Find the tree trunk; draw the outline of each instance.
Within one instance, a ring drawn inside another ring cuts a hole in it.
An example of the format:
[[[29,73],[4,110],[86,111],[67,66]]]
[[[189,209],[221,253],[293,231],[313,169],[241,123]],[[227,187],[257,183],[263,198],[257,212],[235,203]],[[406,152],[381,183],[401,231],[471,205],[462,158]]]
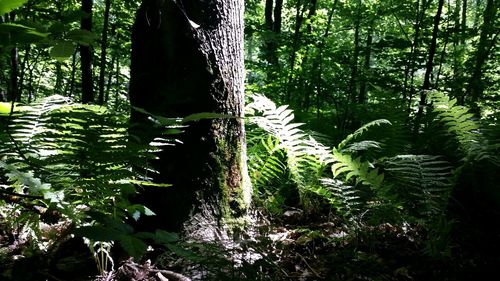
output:
[[[337,7],[338,0],[335,0],[333,3],[331,8],[329,12],[327,24],[325,30],[324,35],[321,39],[319,45],[318,55],[317,55],[313,64],[313,69],[317,71],[316,80],[316,86],[315,84],[316,92],[316,114],[318,119],[320,116],[321,100],[323,96],[322,93],[323,86],[322,75],[322,66],[323,51],[330,31],[333,15]]]
[[[431,88],[431,75],[433,71],[434,62],[434,58],[436,53],[437,45],[437,40],[439,28],[439,25],[441,18],[442,9],[444,4],[444,0],[439,0],[438,7],[434,20],[432,35],[431,43],[429,49],[429,55],[424,76],[424,80],[420,97],[419,107],[417,112],[416,119],[416,129],[418,130],[419,125],[421,116],[423,112],[423,107],[425,106],[427,93]]]
[[[56,62],[56,79],[54,93],[58,94],[62,94],[61,89],[62,89],[63,77],[62,66],[60,62]]]
[[[108,38],[108,33],[109,19],[111,4],[111,0],[106,0],[105,3],[104,21],[103,25],[102,38],[101,50],[100,65],[99,81],[98,88],[98,104],[103,105],[105,100],[104,97],[104,92],[106,61],[107,46]]]
[[[362,14],[361,12],[362,0],[358,0],[357,13],[355,21],[354,32],[354,42],[353,51],[351,59],[351,74],[348,91],[348,103],[352,102],[356,103],[357,92],[358,76],[358,61],[360,52],[359,39],[360,27]]]
[[[68,97],[72,97],[74,95],[76,74],[76,55],[77,51],[75,50],[72,56],[71,70],[71,74],[68,82],[69,90],[67,91],[67,95]]]
[[[81,72],[81,78],[82,94],[81,99],[82,103],[90,103],[94,102],[93,80],[92,73],[92,51],[90,46],[86,45],[80,45]],[[87,15],[81,19],[81,29],[91,31],[92,29],[92,12],[93,0],[82,0],[81,9]]]
[[[364,58],[363,73],[363,77],[361,82],[360,80],[360,88],[358,98],[358,103],[362,104],[367,102],[367,84],[370,74],[370,65],[372,48],[373,36],[373,29],[374,21],[372,21],[369,28],[366,41]]]
[[[267,35],[264,37],[265,43],[264,41],[263,55],[268,64],[267,71],[267,79],[269,83],[271,83],[276,80],[277,76],[276,76],[278,64],[279,63],[277,51],[278,47],[279,35],[281,33],[282,11],[283,0],[266,0],[265,7],[265,23]]]
[[[467,96],[470,100],[473,110],[479,115],[479,109],[477,103],[482,96],[483,92],[482,78],[483,74],[483,67],[489,55],[491,49],[490,46],[494,46],[497,37],[496,35],[491,38],[490,37],[495,31],[494,22],[498,7],[497,8],[498,3],[495,3],[495,0],[488,0],[484,12],[484,19],[482,24],[480,37],[474,60],[474,65],[471,76],[468,83],[466,93]],[[499,31],[497,30],[497,36]]]
[[[20,101],[18,82],[19,70],[19,58],[18,49],[16,45],[11,49],[10,56],[10,64],[11,68],[9,86],[7,90],[7,101]],[[16,15],[13,11],[9,14],[10,18],[10,21],[13,22],[16,20]]]
[[[217,223],[221,218],[242,215],[250,199],[246,174],[245,132],[242,119],[243,113],[243,89],[244,83],[243,46],[243,0],[183,1],[158,1],[144,0],[137,14],[132,36],[132,57],[130,91],[131,106],[142,108],[151,113],[167,117],[184,117],[193,113],[210,112],[233,115],[239,118],[221,118],[192,122],[178,138],[182,143],[164,148],[154,166],[160,172],[155,181],[174,184],[168,188],[146,188],[138,200],[155,211],[156,216],[147,218],[142,227],[146,229],[163,228],[174,231],[184,230],[191,232],[206,226],[199,223]],[[147,143],[160,134],[145,115],[132,110],[130,133]]]
[[[285,102],[291,104],[293,83],[296,58],[296,53],[299,47],[301,32],[300,32],[303,20],[303,16],[305,9],[306,5],[302,6],[301,0],[297,0],[296,8],[295,23],[295,27],[292,46],[289,63],[289,69],[287,87],[286,91]]]

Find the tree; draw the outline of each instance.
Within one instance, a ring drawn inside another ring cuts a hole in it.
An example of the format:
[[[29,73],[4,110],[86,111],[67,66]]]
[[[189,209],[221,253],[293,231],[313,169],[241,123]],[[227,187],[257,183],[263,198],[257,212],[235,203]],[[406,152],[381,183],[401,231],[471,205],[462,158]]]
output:
[[[94,100],[93,82],[92,69],[92,51],[90,46],[86,45],[80,45],[81,68],[82,74],[82,83],[81,81],[82,89],[82,103],[92,103]],[[81,29],[83,30],[92,31],[92,12],[93,0],[82,0],[81,9],[85,14],[81,21]]]
[[[497,13],[498,6],[498,2],[493,0],[488,0],[484,12],[484,20],[481,29],[481,33],[474,60],[474,65],[472,69],[472,73],[467,86],[466,94],[470,100],[472,106],[476,113],[479,113],[479,109],[476,103],[481,99],[484,91],[482,83],[483,67],[488,57],[491,50],[495,44],[497,37],[500,32],[497,30],[495,34],[494,18]]]
[[[223,216],[238,215],[244,212],[250,196],[246,185],[245,136],[242,118],[243,112],[243,1],[224,0],[210,1],[168,1],[143,0],[137,14],[132,36],[130,99],[132,106],[143,109],[153,114],[168,117],[184,117],[194,113],[207,112],[226,114],[235,117],[203,120],[191,123],[179,137],[180,144],[165,147],[154,164],[159,173],[154,180],[174,184],[168,188],[145,188],[139,200],[152,208],[156,215],[144,224],[145,228],[163,227],[170,230],[181,230],[184,223],[191,218],[219,219]],[[152,129],[153,125],[145,114],[132,109],[130,133],[145,143],[160,135],[160,131]]]
[[[104,19],[102,35],[101,52],[100,65],[100,69],[98,87],[98,104],[102,105],[105,103],[104,92],[105,76],[106,62],[106,58],[108,43],[108,33],[109,19],[111,4],[111,0],[106,0],[105,3]]]

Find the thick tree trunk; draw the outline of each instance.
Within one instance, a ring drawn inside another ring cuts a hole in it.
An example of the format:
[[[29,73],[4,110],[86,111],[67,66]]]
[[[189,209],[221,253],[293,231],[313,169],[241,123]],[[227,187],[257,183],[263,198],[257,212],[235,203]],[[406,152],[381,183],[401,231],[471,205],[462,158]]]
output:
[[[90,46],[86,45],[80,45],[81,71],[81,77],[82,95],[81,99],[82,103],[90,103],[94,102],[93,80],[92,69],[92,51]],[[81,10],[86,13],[86,17],[82,18],[81,23],[81,29],[91,31],[92,29],[92,12],[93,0],[82,0]]]
[[[169,117],[183,117],[193,113],[210,112],[233,115],[239,118],[221,118],[194,122],[178,137],[181,143],[164,149],[154,166],[161,173],[154,180],[174,184],[169,188],[146,188],[140,197],[142,202],[153,209],[157,216],[148,218],[144,225],[146,229],[163,228],[175,231],[185,230],[191,232],[195,228],[205,227],[199,223],[214,223],[226,216],[235,216],[243,213],[251,197],[246,188],[245,137],[243,122],[243,85],[244,79],[243,56],[243,0],[185,1],[160,1],[144,0],[137,14],[132,37],[132,57],[130,91],[131,104],[154,114]],[[132,110],[130,133],[146,142],[159,135],[145,115]]]
[[[106,0],[105,3],[104,21],[103,25],[102,38],[101,48],[100,67],[99,79],[98,88],[98,104],[103,105],[105,101],[104,92],[105,80],[106,58],[108,38],[108,33],[109,19],[111,4],[111,0]]]

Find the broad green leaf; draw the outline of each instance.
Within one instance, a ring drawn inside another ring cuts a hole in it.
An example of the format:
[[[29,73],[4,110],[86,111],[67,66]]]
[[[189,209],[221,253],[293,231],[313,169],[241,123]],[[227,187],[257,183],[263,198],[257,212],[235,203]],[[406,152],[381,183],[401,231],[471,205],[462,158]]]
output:
[[[115,229],[98,225],[96,226],[87,226],[81,227],[76,229],[74,234],[81,237],[85,237],[92,240],[97,241],[115,241],[124,236],[122,232]]]
[[[8,102],[0,102],[0,116],[8,116],[10,114],[11,110],[11,108],[12,104]],[[14,111],[16,106],[14,104]]]
[[[97,35],[87,30],[79,29],[74,29],[76,30],[72,30],[67,34],[68,39],[72,40],[80,44],[85,46],[89,46],[92,45],[97,38]]]
[[[0,0],[0,14],[3,14],[8,13],[17,8],[20,7],[27,2],[29,1],[27,0]]]
[[[47,33],[40,32],[33,28],[23,25],[15,23],[0,23],[0,37],[3,37],[9,35],[8,40],[10,44],[21,43],[32,43],[37,42],[46,38],[51,34]]]
[[[196,121],[204,119],[208,119],[225,118],[239,118],[239,117],[232,115],[221,114],[217,113],[203,112],[202,113],[198,113],[192,114],[182,119],[181,123],[184,123],[192,121]]]
[[[143,186],[161,187],[168,187],[172,186],[172,184],[160,183],[149,182],[145,181],[131,180],[129,181],[131,184],[135,184]]]
[[[155,236],[154,238],[157,242],[162,243],[166,243],[166,244],[175,242],[179,240],[178,234],[164,231],[162,230],[158,230],[155,232]]]
[[[72,56],[73,53],[75,49],[75,45],[73,43],[65,41],[61,41],[63,42],[60,42],[56,45],[50,50],[50,56],[55,59],[62,62]]]
[[[146,251],[147,249],[147,245],[140,239],[136,237],[129,235],[122,235],[119,239],[119,243],[128,254],[137,259],[141,257]]]

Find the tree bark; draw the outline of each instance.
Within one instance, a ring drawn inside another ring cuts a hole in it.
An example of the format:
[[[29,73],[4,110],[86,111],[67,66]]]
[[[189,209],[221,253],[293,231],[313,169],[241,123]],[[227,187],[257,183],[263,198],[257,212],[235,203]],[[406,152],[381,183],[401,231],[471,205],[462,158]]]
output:
[[[244,83],[243,48],[243,0],[185,1],[160,1],[144,0],[137,14],[132,36],[132,57],[130,91],[130,100],[132,105],[158,115],[169,117],[181,117],[200,112],[212,112],[231,115],[238,117],[203,120],[191,123],[178,138],[181,144],[164,148],[154,166],[160,173],[154,180],[173,184],[170,188],[146,188],[138,200],[150,207],[156,213],[156,217],[149,217],[141,226],[146,229],[163,228],[173,231],[185,230],[190,233],[201,227],[200,223],[217,223],[221,218],[242,215],[250,199],[246,168],[245,133],[242,119],[243,113],[243,89]],[[160,135],[143,113],[132,110],[130,133],[146,143]]]
[[[363,77],[361,82],[360,80],[360,88],[358,98],[358,103],[362,104],[367,102],[367,83],[369,78],[370,72],[370,65],[372,48],[373,36],[373,29],[374,21],[372,21],[369,28],[366,41],[364,58],[363,73]]]
[[[104,21],[103,25],[102,38],[101,48],[100,67],[99,79],[98,88],[98,104],[103,105],[105,101],[104,92],[106,61],[107,48],[108,38],[108,33],[109,19],[111,4],[111,0],[106,0],[105,3]]]
[[[94,102],[93,80],[92,69],[92,53],[91,46],[85,45],[80,45],[81,73],[81,78],[82,94],[81,99],[82,103],[90,103]],[[87,15],[81,19],[81,29],[83,30],[92,31],[92,12],[93,0],[82,0],[81,9]]]
[[[307,5],[302,5],[302,0],[297,0],[296,8],[295,23],[295,27],[291,52],[289,62],[289,71],[287,81],[288,79],[285,100],[286,103],[290,104],[292,99],[292,91],[293,85],[294,73],[296,58],[296,53],[299,47],[301,32],[300,32],[302,25],[304,12]]]
[[[424,76],[424,80],[420,97],[419,107],[417,112],[416,119],[416,130],[418,130],[419,125],[421,116],[423,112],[423,108],[426,103],[427,92],[431,89],[431,75],[433,71],[434,62],[434,58],[436,53],[437,45],[437,40],[439,29],[439,24],[441,20],[441,16],[442,10],[444,4],[444,0],[439,0],[438,7],[434,20],[432,35],[431,43],[429,47],[429,55],[426,66],[426,70]]]
[[[9,86],[7,90],[7,101],[20,101],[18,81],[19,71],[19,58],[18,49],[16,45],[11,49],[10,56],[10,66],[11,66]],[[9,20],[13,23],[16,19],[16,15],[13,11],[9,15]]]
[[[263,51],[263,55],[268,64],[267,71],[267,79],[269,83],[271,83],[276,80],[277,76],[276,74],[279,61],[277,52],[278,46],[279,34],[281,33],[282,11],[283,0],[266,0],[265,7],[265,23],[267,35],[264,37],[265,39]]]
[[[474,59],[474,64],[467,88],[466,94],[470,101],[472,107],[476,114],[479,114],[479,109],[477,102],[482,98],[483,90],[482,78],[484,65],[489,55],[491,48],[488,46],[494,46],[497,36],[489,37],[495,33],[494,23],[499,3],[494,0],[488,0],[484,11],[483,22],[481,28],[481,32],[478,45]],[[500,33],[497,29],[496,34]]]

